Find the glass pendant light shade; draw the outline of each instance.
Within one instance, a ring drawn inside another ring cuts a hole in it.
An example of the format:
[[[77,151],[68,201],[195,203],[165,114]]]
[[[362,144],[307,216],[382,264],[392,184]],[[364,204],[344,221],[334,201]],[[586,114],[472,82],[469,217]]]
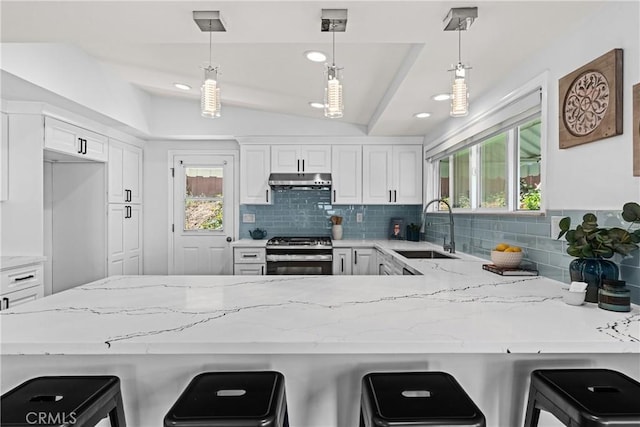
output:
[[[343,117],[343,103],[342,80],[341,71],[334,65],[332,65],[327,67],[327,85],[325,89],[325,95],[324,102],[325,106],[324,115],[328,118],[339,118]]]
[[[220,117],[221,104],[220,103],[220,89],[217,83],[217,68],[208,67],[204,69],[204,80],[201,89],[201,113],[203,117],[212,118]]]
[[[453,71],[454,71],[451,98],[451,106],[450,115],[453,117],[462,117],[468,115],[468,90],[466,80],[466,71],[465,67],[462,63],[458,63]]]

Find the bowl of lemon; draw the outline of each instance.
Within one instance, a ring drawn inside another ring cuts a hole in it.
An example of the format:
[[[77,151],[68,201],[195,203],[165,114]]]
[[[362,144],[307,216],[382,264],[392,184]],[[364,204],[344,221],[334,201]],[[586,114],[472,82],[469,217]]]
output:
[[[491,257],[492,263],[498,267],[507,268],[517,268],[521,263],[524,255],[521,248],[517,246],[511,246],[506,243],[499,243],[491,252]]]

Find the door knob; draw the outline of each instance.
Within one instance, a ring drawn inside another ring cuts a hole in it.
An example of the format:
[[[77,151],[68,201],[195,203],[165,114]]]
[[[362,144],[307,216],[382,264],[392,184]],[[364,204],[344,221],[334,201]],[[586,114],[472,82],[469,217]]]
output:
[[[231,242],[233,240],[232,237],[227,237],[226,240],[227,242]]]

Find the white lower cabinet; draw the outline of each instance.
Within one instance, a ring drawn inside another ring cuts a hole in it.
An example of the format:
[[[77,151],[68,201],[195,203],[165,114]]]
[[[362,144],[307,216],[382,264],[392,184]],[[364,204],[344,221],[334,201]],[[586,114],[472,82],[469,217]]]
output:
[[[109,204],[108,215],[108,275],[137,275],[142,274],[142,224],[141,205]]]
[[[236,247],[233,251],[233,275],[266,275],[266,251],[264,247]]]
[[[4,310],[10,308],[44,297],[43,265],[39,263],[28,265],[6,269],[1,272],[0,283],[0,309]]]
[[[352,275],[352,248],[333,248],[333,264],[332,269],[333,275]]]
[[[376,251],[372,248],[367,248],[358,247],[354,248],[333,248],[333,275],[374,275],[378,274],[376,269],[375,254]]]

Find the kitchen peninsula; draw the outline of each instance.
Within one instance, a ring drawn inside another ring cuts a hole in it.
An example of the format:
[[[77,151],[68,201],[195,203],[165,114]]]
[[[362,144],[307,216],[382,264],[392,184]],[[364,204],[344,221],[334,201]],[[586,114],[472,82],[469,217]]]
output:
[[[453,374],[485,413],[489,426],[520,425],[529,371],[543,366],[610,367],[640,378],[640,308],[634,304],[629,314],[600,310],[595,304],[568,306],[561,299],[561,283],[542,277],[503,277],[482,270],[481,264],[487,261],[457,253],[457,259],[410,261],[423,276],[116,276],[81,286],[2,313],[2,390],[6,390],[32,376],[58,374],[115,374],[122,378],[126,414],[130,426],[161,426],[162,417],[192,377],[206,370],[275,369],[285,374],[291,425],[317,427],[356,425],[361,378],[366,372],[384,370],[443,370]],[[420,243],[420,247],[439,249],[434,245]]]

